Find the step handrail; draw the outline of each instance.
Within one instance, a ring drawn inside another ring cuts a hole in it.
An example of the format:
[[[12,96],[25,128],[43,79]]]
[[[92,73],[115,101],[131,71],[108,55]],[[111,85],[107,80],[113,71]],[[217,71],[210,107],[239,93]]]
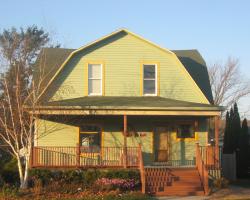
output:
[[[146,187],[145,172],[144,163],[143,161],[142,148],[141,144],[139,144],[139,148],[138,152],[139,150],[138,154],[139,152],[138,158],[139,156],[139,167],[141,179],[141,191],[144,195],[145,193]]]
[[[205,164],[202,158],[200,147],[199,143],[196,143],[196,166],[198,170],[201,180],[204,190],[206,196],[207,195],[210,193],[209,184],[209,174],[208,169],[207,169]]]

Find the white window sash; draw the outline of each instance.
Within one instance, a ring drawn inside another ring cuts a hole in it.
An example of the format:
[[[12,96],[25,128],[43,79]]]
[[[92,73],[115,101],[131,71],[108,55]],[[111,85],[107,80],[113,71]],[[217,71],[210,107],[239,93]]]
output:
[[[99,96],[103,94],[103,90],[102,86],[103,88],[103,83],[101,82],[103,82],[102,78],[103,80],[102,74],[103,76],[103,66],[104,65],[100,64],[97,63],[96,65],[100,65],[101,69],[101,74],[100,72],[101,76],[100,78],[95,78],[89,77],[89,74],[88,77],[88,84],[89,86],[89,81],[92,80],[100,80],[100,93],[90,93],[89,88],[88,89],[88,95],[91,96]],[[89,67],[90,65],[94,65],[94,64],[88,64],[88,69],[89,71]]]
[[[157,79],[158,75],[157,70],[158,72],[157,68],[157,64],[143,64],[143,83],[145,79],[146,80],[151,80],[156,82],[154,82],[155,84],[155,93],[153,94],[148,94],[146,93],[145,95],[144,90],[144,82],[143,85],[143,95],[146,96],[157,96],[157,89],[158,91],[157,84]],[[153,65],[155,68],[155,78],[144,78],[144,67],[148,65]]]

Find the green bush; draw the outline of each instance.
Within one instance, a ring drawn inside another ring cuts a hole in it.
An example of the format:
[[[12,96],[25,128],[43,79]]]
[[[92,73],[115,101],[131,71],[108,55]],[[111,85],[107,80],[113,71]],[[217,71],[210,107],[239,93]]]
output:
[[[133,179],[137,182],[141,181],[140,180],[140,174],[138,170],[122,169],[98,169],[76,170],[58,170],[36,169],[32,169],[30,172],[30,186],[34,185],[34,181],[37,180],[41,181],[42,185],[48,185],[48,184],[57,182],[63,184],[78,184],[82,185],[87,188],[92,186],[96,181],[97,179],[104,178],[114,178],[129,179]]]
[[[227,188],[229,183],[229,181],[227,179],[223,178],[217,178],[219,179],[215,179],[213,182],[213,186],[217,189]]]
[[[132,170],[124,169],[122,170],[116,169],[112,170],[108,170],[105,172],[104,173],[103,178],[115,178],[128,179],[132,179],[132,178],[136,180],[140,180],[140,174],[138,170]]]
[[[18,185],[19,183],[19,176],[17,167],[17,163],[16,159],[12,158],[10,161],[4,164],[1,170],[1,175],[3,182],[9,184],[14,185]]]
[[[8,184],[4,184],[1,189],[0,192],[2,197],[3,196],[4,198],[13,197],[17,197],[19,193],[18,192],[18,188],[14,186],[12,186]]]

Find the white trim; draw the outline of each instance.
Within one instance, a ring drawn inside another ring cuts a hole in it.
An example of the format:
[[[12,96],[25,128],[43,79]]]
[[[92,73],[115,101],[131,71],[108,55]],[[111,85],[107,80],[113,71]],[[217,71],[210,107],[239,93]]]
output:
[[[145,63],[144,65],[143,63],[143,86],[142,91],[143,89],[142,93],[143,91],[143,96],[157,96],[158,86],[158,75],[157,71],[158,73],[158,68],[157,64],[149,64]],[[144,91],[144,80],[149,80],[155,80],[155,93],[153,94],[145,94]],[[146,78],[146,79],[144,77],[144,66],[148,66],[146,65],[154,65],[155,67],[155,77],[154,79],[150,78]]]
[[[88,92],[88,96],[102,96],[103,94],[103,64],[99,63],[88,63],[88,89],[87,87]],[[101,83],[100,86],[101,87],[100,90],[102,92],[98,93],[89,93],[89,80],[100,80]],[[89,66],[92,65],[100,65],[101,67],[101,69],[100,78],[89,78]]]

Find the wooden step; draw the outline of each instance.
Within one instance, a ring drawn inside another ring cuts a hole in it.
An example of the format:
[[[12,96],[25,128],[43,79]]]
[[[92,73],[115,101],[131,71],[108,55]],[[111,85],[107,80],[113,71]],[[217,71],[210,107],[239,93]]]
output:
[[[165,191],[161,192],[158,192],[154,195],[159,196],[204,196],[204,192],[202,191],[179,191],[175,192],[177,191]]]
[[[164,190],[167,191],[172,190],[170,191],[177,190],[175,191],[180,190],[195,191],[200,191],[204,189],[200,186],[202,185],[195,186],[197,185],[192,186],[194,185],[177,185],[173,186],[170,187],[166,186],[165,185]]]
[[[190,186],[188,185],[197,186],[202,186],[202,185],[200,181],[198,182],[189,182],[177,181],[179,182],[174,182],[170,185],[169,183],[169,186]]]
[[[200,179],[199,174],[196,168],[166,168],[162,167],[158,168],[157,167],[153,167],[151,168],[147,168],[145,169],[146,187],[146,192],[159,196],[169,195],[174,196],[200,195],[204,195],[204,193],[202,185]]]

